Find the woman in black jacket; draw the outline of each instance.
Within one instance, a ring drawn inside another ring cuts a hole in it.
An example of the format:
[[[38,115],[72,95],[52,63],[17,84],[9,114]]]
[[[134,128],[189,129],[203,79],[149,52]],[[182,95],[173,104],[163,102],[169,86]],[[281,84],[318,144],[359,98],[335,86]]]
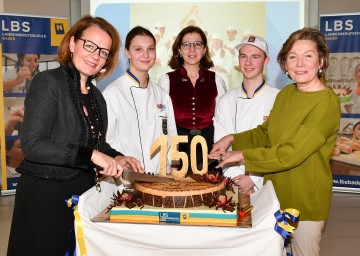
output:
[[[24,157],[23,161],[17,170],[21,175],[17,188],[13,218],[8,249],[8,255],[64,255],[68,249],[70,244],[75,245],[75,238],[69,232],[73,226],[74,219],[72,210],[66,206],[65,200],[74,195],[80,195],[95,185],[98,175],[105,175],[119,177],[124,169],[130,166],[136,171],[143,172],[140,162],[130,157],[126,157],[109,146],[105,140],[105,134],[107,127],[107,113],[105,101],[101,93],[93,84],[93,79],[97,80],[111,73],[117,65],[120,43],[120,38],[115,28],[102,18],[88,16],[84,16],[66,34],[58,50],[57,60],[61,63],[59,68],[42,72],[36,75],[33,80],[25,101],[25,112],[21,140]],[[97,185],[93,189],[101,189]]]

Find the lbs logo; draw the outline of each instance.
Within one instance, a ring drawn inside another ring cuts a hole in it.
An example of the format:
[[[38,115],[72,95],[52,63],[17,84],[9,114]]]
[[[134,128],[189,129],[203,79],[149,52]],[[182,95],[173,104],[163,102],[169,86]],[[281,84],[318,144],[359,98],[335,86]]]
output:
[[[173,223],[180,224],[180,213],[178,212],[159,212],[159,222],[169,223]]]

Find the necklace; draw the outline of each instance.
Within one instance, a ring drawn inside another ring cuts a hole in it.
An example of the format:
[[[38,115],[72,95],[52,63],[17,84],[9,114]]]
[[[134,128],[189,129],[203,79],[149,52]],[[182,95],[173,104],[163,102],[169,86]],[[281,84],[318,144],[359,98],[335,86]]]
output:
[[[87,122],[91,132],[91,140],[89,137],[89,145],[93,147],[94,149],[99,150],[99,143],[102,135],[101,130],[101,128],[99,120],[99,116],[92,96],[90,92],[89,94],[82,94],[82,101],[83,111],[85,115]],[[98,166],[94,166],[95,176],[95,184],[97,192],[101,192],[100,181],[99,182],[100,175],[99,171],[102,169]]]

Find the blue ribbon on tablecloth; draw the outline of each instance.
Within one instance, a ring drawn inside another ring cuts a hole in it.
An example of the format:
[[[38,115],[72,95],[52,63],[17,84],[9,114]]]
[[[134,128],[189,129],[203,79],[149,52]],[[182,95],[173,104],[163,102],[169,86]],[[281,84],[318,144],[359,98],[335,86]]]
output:
[[[294,227],[289,224],[287,219],[290,219],[293,223],[298,222],[300,213],[298,210],[290,208],[283,210],[278,210],[274,215],[277,221],[274,228],[276,232],[280,234],[285,239],[284,242],[284,246],[285,248],[287,242],[291,235],[291,233],[295,233],[294,232],[295,227]],[[287,251],[287,256],[292,256],[292,254],[288,252]]]

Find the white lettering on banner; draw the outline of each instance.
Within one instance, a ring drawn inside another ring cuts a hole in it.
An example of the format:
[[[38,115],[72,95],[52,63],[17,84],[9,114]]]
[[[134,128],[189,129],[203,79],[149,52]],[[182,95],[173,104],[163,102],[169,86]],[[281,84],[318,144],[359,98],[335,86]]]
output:
[[[329,21],[326,21],[325,24],[325,31],[340,31],[344,29],[348,31],[354,30],[353,29],[353,20],[347,20],[344,22],[341,20],[334,20],[333,24],[330,24]]]
[[[25,21],[21,23],[18,21],[10,21],[10,24],[6,24],[6,21],[4,20],[2,20],[2,31],[6,31],[19,32],[19,31],[24,32],[30,32],[30,23]]]
[[[2,34],[3,38],[6,37],[23,37],[40,38],[47,38],[47,35],[45,34],[32,34],[16,33],[8,33],[10,32],[5,33],[3,32]]]
[[[353,185],[360,186],[360,181],[357,180],[355,181],[341,179],[335,180],[334,178],[333,182],[334,184],[349,185]]]
[[[351,20],[346,20],[345,22],[346,28],[345,26],[345,30],[349,30],[347,31],[353,30],[353,21]]]

